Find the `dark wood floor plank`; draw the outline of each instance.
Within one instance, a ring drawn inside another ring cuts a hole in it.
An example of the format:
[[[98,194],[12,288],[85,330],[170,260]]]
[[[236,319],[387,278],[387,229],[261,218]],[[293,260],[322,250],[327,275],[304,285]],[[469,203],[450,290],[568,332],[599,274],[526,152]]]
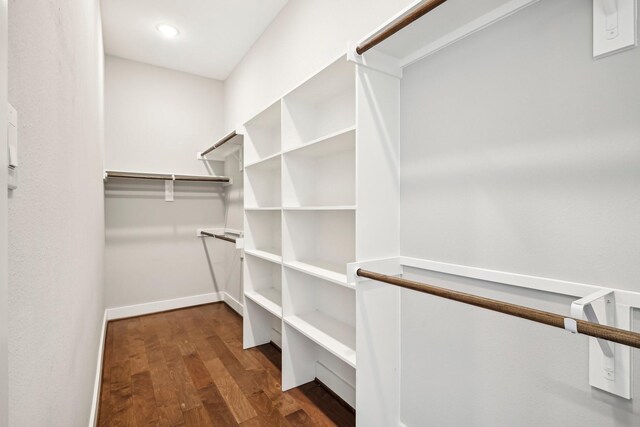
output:
[[[128,319],[127,326],[129,355],[131,362],[132,375],[143,372],[148,371],[148,364],[142,326],[141,322],[139,318]]]
[[[240,388],[229,373],[220,359],[214,359],[206,362],[206,366],[212,377],[215,384],[221,395],[222,395],[238,423],[254,418],[257,414]]]
[[[242,318],[225,304],[217,303],[112,322],[107,327],[102,381],[100,395],[99,426],[170,426],[180,427],[237,426],[249,427],[264,426],[319,426],[355,426],[355,416],[316,382],[282,393],[281,388],[281,354],[277,348],[269,344],[246,350],[242,350]]]
[[[211,421],[207,412],[204,407],[201,406],[194,408],[184,411],[185,427],[213,427],[214,425]]]
[[[150,373],[148,370],[143,372],[137,373],[132,376],[132,389],[133,411],[137,426],[143,426],[151,424],[158,424],[158,416],[157,405]]]
[[[204,407],[208,414],[210,421],[216,426],[230,426],[237,425],[235,418],[228,406],[224,398],[220,393],[216,386],[214,385],[198,390]]]

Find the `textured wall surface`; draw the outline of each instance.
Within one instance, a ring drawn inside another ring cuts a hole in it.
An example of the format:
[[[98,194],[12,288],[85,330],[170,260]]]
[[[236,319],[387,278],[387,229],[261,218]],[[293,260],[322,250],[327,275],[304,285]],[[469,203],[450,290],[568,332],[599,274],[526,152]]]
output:
[[[9,6],[9,100],[19,112],[20,169],[19,188],[9,196],[9,389],[9,417],[11,426],[86,426],[89,418],[104,307],[102,299],[104,231],[102,165],[103,54],[98,0],[61,1],[11,0]]]
[[[8,420],[7,412],[8,398],[8,338],[7,334],[8,328],[8,302],[7,267],[8,247],[7,243],[8,237],[7,218],[8,210],[7,193],[3,190],[0,194],[0,427],[6,427]],[[0,0],[0,105],[5,105],[7,101],[7,55],[7,0]],[[4,171],[7,165],[7,150],[0,150],[0,171]],[[6,188],[7,182],[7,177],[3,172],[0,176],[0,189]],[[5,109],[0,109],[0,123],[6,123],[7,118]],[[0,132],[0,148],[6,144],[6,132]]]
[[[640,52],[638,48],[599,60],[592,59],[592,2],[569,0],[545,0],[407,68],[402,82],[401,209],[401,251],[402,255],[504,271],[639,291],[640,191]],[[437,425],[546,426],[640,426],[640,409],[637,403],[638,370],[632,381],[637,394],[631,402],[588,386],[588,340],[557,329],[412,292],[402,292],[402,418],[406,425],[423,425],[425,420],[437,420]],[[407,275],[413,279],[567,315],[572,298],[414,270]]]
[[[222,291],[226,288],[226,242],[208,238],[196,238],[197,228],[225,227],[225,190],[220,184],[175,183],[175,202],[164,202],[164,181],[110,180],[106,187],[105,200],[106,232],[105,277],[105,303],[107,307],[117,307]],[[224,162],[204,162],[196,159],[196,153],[206,148],[222,136],[222,82],[123,59],[107,56],[105,75],[105,129],[106,169],[164,173],[209,174],[209,167],[215,175],[224,175]]]

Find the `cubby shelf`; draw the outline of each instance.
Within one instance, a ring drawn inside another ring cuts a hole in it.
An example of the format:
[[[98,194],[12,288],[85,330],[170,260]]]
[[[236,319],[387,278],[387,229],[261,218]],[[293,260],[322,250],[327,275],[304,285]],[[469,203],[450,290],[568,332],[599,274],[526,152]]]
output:
[[[260,306],[262,307],[278,318],[282,318],[282,299],[280,289],[270,288],[260,289],[253,291],[245,291],[245,297],[250,299]]]
[[[245,164],[245,168],[252,168],[266,163],[273,159],[277,158],[282,155],[280,154],[282,153],[278,152],[274,154],[264,158]]]
[[[245,131],[245,166],[254,163],[258,163],[262,161],[278,155],[281,150],[281,102],[278,101],[256,116],[244,125]]]
[[[300,314],[293,316],[288,316],[283,319],[285,323],[292,327],[314,342],[354,368],[356,367],[355,336],[355,328],[345,323],[332,318],[319,311],[314,311],[308,313]]]
[[[338,264],[333,264],[317,260],[309,262],[289,261],[284,263],[284,266],[298,271],[345,287],[351,289],[355,289],[355,285],[347,283],[346,274],[338,272],[342,265]]]
[[[351,125],[345,128],[328,134],[311,141],[305,143],[299,146],[298,146],[284,150],[282,154],[287,154],[295,152],[302,149],[310,147],[328,140],[350,133],[355,133],[356,127],[355,125]]]
[[[244,209],[247,211],[279,211],[282,209],[279,207],[245,207]]]
[[[277,254],[273,248],[271,251],[267,250],[245,249],[245,253],[274,263],[278,263],[278,264],[282,263],[282,256]]]
[[[351,211],[356,210],[356,206],[312,206],[296,207],[294,206],[286,207],[281,208],[286,211]]]

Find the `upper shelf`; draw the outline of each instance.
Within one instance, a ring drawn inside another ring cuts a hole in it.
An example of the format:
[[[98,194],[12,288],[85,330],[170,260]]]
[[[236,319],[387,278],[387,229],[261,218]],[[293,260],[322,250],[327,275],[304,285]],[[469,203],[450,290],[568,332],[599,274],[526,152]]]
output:
[[[139,179],[173,181],[205,182],[224,183],[230,183],[230,177],[218,176],[208,176],[186,175],[169,174],[149,173],[130,172],[118,171],[105,171],[105,182],[109,178]]]
[[[379,52],[396,59],[400,68],[411,64],[496,22],[538,1],[539,0],[447,0],[423,16],[375,46],[372,50]],[[416,1],[383,24],[372,35],[379,33],[386,27],[397,19],[410,14],[418,7],[425,3],[425,0]],[[372,37],[368,35],[363,41]]]
[[[239,134],[234,130],[219,140],[209,148],[197,154],[197,158],[200,160],[218,160],[223,161],[225,157],[234,152],[239,150],[243,141],[242,135]]]

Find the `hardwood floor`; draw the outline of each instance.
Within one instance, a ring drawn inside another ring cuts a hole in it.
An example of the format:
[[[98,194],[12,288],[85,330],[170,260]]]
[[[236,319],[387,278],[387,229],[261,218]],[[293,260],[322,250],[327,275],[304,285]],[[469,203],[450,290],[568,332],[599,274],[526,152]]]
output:
[[[225,304],[217,303],[168,312],[110,322],[107,329],[99,410],[99,426],[296,426],[355,426],[355,415],[317,383],[313,382],[283,393],[280,388],[281,357],[279,350],[270,344],[247,350],[242,350],[242,318]]]

